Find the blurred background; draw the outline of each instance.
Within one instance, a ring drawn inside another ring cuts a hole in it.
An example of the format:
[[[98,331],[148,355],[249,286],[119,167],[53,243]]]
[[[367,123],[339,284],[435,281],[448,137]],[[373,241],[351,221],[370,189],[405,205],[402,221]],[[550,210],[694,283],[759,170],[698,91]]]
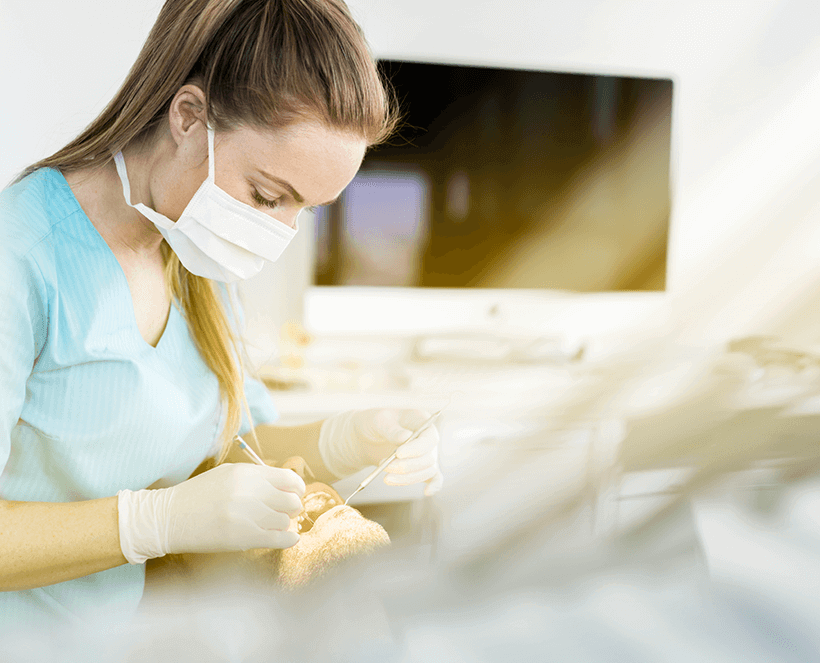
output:
[[[269,597],[233,584],[106,642],[113,660],[150,660],[176,650],[180,660],[263,660],[273,652],[288,660],[506,660],[512,655],[572,661],[804,661],[817,659],[820,531],[817,437],[820,403],[820,65],[819,4],[807,0],[663,1],[579,0],[575,2],[351,0],[350,5],[403,106],[406,124],[391,143],[373,151],[337,205],[307,219],[283,258],[241,287],[249,361],[268,386],[285,424],[316,420],[343,409],[393,406],[445,411],[439,426],[445,487],[436,498],[374,482],[353,501],[362,513],[384,524],[394,548],[301,597]],[[0,113],[0,183],[67,142],[101,110],[130,68],[161,2],[0,2],[0,82],[7,102]],[[360,475],[335,485],[343,497],[362,479]],[[40,643],[44,659],[65,639]],[[319,619],[325,638],[313,638]]]

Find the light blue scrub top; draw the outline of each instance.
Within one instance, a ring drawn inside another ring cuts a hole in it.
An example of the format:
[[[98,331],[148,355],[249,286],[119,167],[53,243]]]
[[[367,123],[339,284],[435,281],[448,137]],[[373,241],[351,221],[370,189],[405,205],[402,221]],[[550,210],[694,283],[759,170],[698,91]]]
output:
[[[82,210],[62,174],[55,169],[41,169],[0,193],[0,500],[65,502],[114,496],[119,489],[143,489],[160,480],[169,486],[184,480],[217,447],[222,418],[217,379],[200,357],[181,313],[172,305],[166,328],[156,348],[145,342],[137,327],[128,282],[113,253]],[[134,612],[143,593],[145,566],[128,564],[78,579],[28,591],[0,592],[0,626],[31,624],[44,616],[61,616],[72,620],[87,617],[89,611],[111,618],[128,617]],[[263,384],[248,379],[246,390],[254,424],[271,423],[278,415]]]

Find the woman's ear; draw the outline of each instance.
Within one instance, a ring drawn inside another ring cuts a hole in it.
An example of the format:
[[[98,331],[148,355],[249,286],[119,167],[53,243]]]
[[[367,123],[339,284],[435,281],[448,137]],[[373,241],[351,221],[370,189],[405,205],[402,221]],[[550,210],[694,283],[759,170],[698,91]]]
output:
[[[205,94],[201,88],[192,84],[186,84],[180,88],[172,100],[169,111],[169,126],[171,135],[175,143],[179,146],[194,134],[207,127],[207,114]],[[200,122],[203,127],[198,127]]]

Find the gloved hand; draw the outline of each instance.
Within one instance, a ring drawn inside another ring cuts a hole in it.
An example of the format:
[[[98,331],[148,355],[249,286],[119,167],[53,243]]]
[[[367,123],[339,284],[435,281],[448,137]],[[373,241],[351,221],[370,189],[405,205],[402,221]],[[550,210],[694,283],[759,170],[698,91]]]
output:
[[[443,480],[438,464],[438,450],[439,434],[434,424],[412,442],[402,444],[429,419],[430,414],[419,410],[387,409],[369,409],[345,412],[334,416],[325,421],[320,429],[319,450],[326,467],[339,478],[352,474],[368,466],[377,465],[398,448],[397,458],[386,467],[384,481],[387,485],[408,485],[426,481],[425,495],[430,495],[440,490]]]
[[[301,512],[305,486],[303,480],[292,470],[242,463],[221,465],[172,487],[158,490],[119,491],[117,495],[120,542],[123,554],[130,563],[135,564],[170,553],[193,553],[238,551],[254,548],[286,548],[295,545],[299,539],[297,532],[289,531],[290,519]]]

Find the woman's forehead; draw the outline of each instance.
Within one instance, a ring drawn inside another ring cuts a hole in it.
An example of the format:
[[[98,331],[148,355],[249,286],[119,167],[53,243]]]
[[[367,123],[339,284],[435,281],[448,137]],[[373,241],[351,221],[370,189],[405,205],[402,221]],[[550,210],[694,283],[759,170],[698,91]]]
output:
[[[269,175],[285,180],[304,197],[309,205],[322,204],[336,197],[354,176],[361,164],[366,148],[366,141],[363,137],[331,128],[317,121],[302,120],[280,128],[267,129],[245,126],[224,133],[223,150],[237,166],[260,175]]]
[[[334,153],[340,150],[345,151],[364,152],[367,146],[365,138],[352,132],[335,129],[317,120],[305,117],[281,127],[265,127],[242,125],[223,133],[226,144],[230,143],[233,148],[243,150],[250,154],[258,154],[262,156],[271,153],[281,152],[297,154],[304,156]]]

